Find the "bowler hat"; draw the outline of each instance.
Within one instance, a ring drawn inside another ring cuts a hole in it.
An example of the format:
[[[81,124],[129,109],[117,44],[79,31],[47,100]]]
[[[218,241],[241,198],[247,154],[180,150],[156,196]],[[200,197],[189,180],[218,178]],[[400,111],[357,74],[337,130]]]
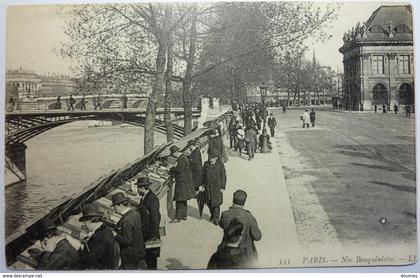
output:
[[[139,177],[137,180],[136,184],[138,188],[143,188],[141,187],[147,186],[152,184],[149,179],[149,177]]]
[[[210,149],[209,155],[209,159],[214,158],[220,157],[219,156],[219,152],[215,149]]]
[[[115,206],[125,202],[129,200],[129,198],[127,198],[123,192],[118,192],[113,195],[112,196],[112,206]]]
[[[57,229],[57,227],[54,223],[50,218],[44,218],[39,221],[37,229],[37,234],[41,234],[47,231],[53,230]]]
[[[180,150],[179,149],[176,145],[174,145],[170,147],[170,153],[172,154]]]
[[[94,218],[101,217],[102,217],[102,215],[98,208],[95,204],[91,203],[89,204],[88,204],[82,208],[82,215],[79,219],[80,222]]]

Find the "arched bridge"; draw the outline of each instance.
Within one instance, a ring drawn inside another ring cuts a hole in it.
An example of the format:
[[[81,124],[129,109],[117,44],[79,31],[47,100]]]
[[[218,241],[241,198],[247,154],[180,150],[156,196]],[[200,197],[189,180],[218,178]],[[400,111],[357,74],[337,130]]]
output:
[[[110,120],[145,127],[146,117],[146,108],[131,108],[126,110],[117,109],[82,111],[75,111],[53,110],[46,111],[10,112],[5,114],[5,126],[6,130],[5,135],[5,141],[6,161],[7,161],[11,172],[15,173],[19,170],[25,177],[25,168],[26,170],[25,155],[26,146],[24,143],[35,136],[53,128],[69,123],[82,120]],[[179,121],[183,119],[184,110],[181,108],[171,108],[171,115],[173,118],[173,127],[175,139],[184,136],[184,131],[182,126],[175,124],[175,121]],[[166,128],[163,120],[163,108],[158,108],[156,112],[155,125],[155,130],[159,132],[166,132]],[[199,118],[201,111],[193,109],[193,118]]]

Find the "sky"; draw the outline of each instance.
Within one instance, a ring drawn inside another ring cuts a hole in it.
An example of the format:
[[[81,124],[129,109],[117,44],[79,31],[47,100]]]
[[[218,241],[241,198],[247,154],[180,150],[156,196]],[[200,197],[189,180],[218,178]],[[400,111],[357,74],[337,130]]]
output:
[[[70,68],[72,61],[63,59],[62,57],[56,55],[53,50],[60,48],[62,42],[67,40],[64,30],[64,21],[57,13],[57,5],[32,5],[30,6],[14,6],[8,7],[6,23],[6,63],[7,69],[16,69],[20,67],[42,74],[54,73],[61,74],[71,74]],[[358,22],[362,22],[367,20],[374,10],[384,4],[390,5],[396,2],[344,2],[341,6],[336,20],[328,31],[332,38],[322,43],[312,43],[309,39],[307,45],[309,50],[305,55],[312,60],[312,50],[315,51],[316,58],[321,65],[333,67],[331,69],[342,71],[342,55],[337,49],[343,45],[342,37],[344,33],[350,29]]]

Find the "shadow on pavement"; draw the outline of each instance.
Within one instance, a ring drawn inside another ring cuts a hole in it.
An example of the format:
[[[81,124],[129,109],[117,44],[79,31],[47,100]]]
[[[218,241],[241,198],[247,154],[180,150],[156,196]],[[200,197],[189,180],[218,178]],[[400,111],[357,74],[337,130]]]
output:
[[[174,258],[167,258],[166,260],[169,264],[168,263],[165,267],[168,269],[181,270],[187,269],[191,269],[191,268],[182,264],[178,259]]]
[[[206,220],[207,220],[211,217],[208,214],[204,213],[203,213],[202,217],[199,216],[199,212],[198,209],[189,205],[188,206],[188,216],[199,220],[201,219]],[[196,202],[196,199],[193,199],[190,201],[195,202]],[[206,205],[205,208],[203,209],[206,209]]]

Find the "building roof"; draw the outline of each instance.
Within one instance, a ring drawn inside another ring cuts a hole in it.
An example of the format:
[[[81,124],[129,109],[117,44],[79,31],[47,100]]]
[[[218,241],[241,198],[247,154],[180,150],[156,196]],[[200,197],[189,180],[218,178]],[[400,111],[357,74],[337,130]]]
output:
[[[407,5],[395,5],[393,6],[382,6],[375,10],[366,22],[365,24],[367,28],[367,33],[366,35],[368,40],[392,39],[393,40],[412,40],[413,25],[412,18],[412,13],[411,6]],[[388,35],[390,30],[391,29],[393,36],[391,37]]]

